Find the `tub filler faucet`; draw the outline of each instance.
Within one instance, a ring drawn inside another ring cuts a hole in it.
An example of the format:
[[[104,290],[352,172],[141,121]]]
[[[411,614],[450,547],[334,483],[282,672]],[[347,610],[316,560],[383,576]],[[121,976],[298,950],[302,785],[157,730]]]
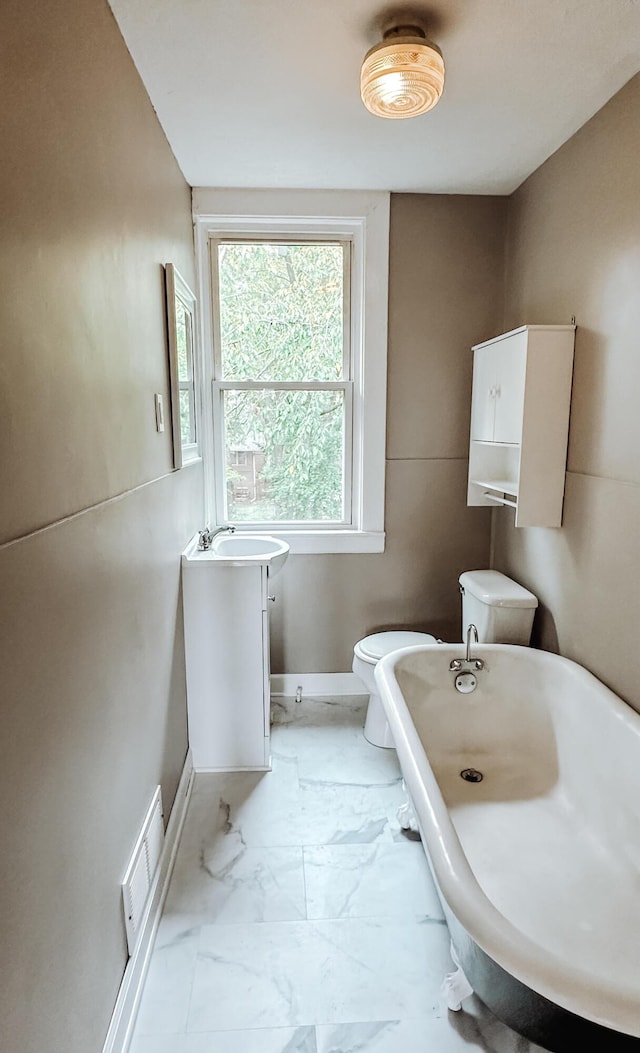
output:
[[[467,627],[466,640],[466,648],[465,661],[467,662],[474,661],[471,659],[470,652],[471,636],[473,635],[475,643],[478,643],[478,634],[477,627],[472,623]],[[483,663],[480,660],[476,660],[476,668],[481,668]]]
[[[471,639],[473,635],[474,642],[478,643],[478,631],[476,625],[472,623],[467,627],[466,636],[466,649],[464,659],[452,659],[449,668],[451,672],[463,672],[478,671],[482,669],[484,665],[484,661],[479,658],[475,658],[471,657]]]
[[[230,524],[226,524],[217,527],[212,530],[208,527],[199,532],[198,550],[206,551],[211,549],[212,543],[216,535],[223,532],[235,533],[235,526]]]

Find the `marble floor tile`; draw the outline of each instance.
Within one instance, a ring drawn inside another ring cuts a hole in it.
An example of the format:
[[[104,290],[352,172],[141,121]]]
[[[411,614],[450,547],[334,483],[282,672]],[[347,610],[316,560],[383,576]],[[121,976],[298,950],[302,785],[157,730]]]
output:
[[[363,727],[368,703],[368,696],[363,694],[334,697],[305,696],[301,703],[296,703],[294,699],[282,696],[272,697],[271,710],[272,732],[277,728],[286,725],[293,729],[304,726],[310,726],[324,728],[333,727]]]
[[[272,757],[296,757],[300,780],[335,783],[347,785],[386,786],[402,776],[395,751],[374,746],[365,739],[360,727],[352,740],[345,740],[343,727],[333,728],[334,735],[321,735],[316,727],[301,727],[294,739],[288,728],[281,735],[274,735],[272,741]]]
[[[400,922],[384,919],[349,920],[233,926],[208,926],[201,930],[187,1028],[189,1032],[296,1026],[357,1020],[387,1020],[393,1017],[427,1017],[439,1012],[439,989],[445,972],[451,968],[448,933],[443,922]]]
[[[311,699],[298,704],[289,702],[284,716],[280,716],[277,704],[271,706],[275,718],[285,722],[273,725],[271,738],[272,756],[283,757],[288,756],[297,760],[301,780],[336,783],[348,785],[388,785],[401,775],[395,750],[373,746],[364,737],[363,732],[368,696],[355,696],[339,706],[325,700]]]
[[[195,970],[198,941],[198,930],[182,930],[173,926],[171,922],[163,917],[159,927],[142,995],[135,1026],[136,1034],[178,1034],[186,1031],[188,1012],[193,978]]]
[[[338,704],[326,699],[305,699],[300,705],[286,700],[273,700],[271,706],[272,723],[271,730],[271,745],[284,752],[296,757],[314,743],[322,750],[324,744],[349,747],[370,746],[363,734],[367,701],[366,696],[356,696]],[[394,750],[380,750],[381,754],[393,754]]]
[[[307,915],[310,919],[355,917],[408,918],[418,919],[424,917],[444,919],[421,842],[409,842],[402,843],[349,844],[305,847],[303,851],[307,902]]]
[[[402,781],[398,778],[385,785],[349,785],[329,781],[300,779],[300,810],[297,817],[300,839],[297,843],[304,845],[368,843],[379,841],[392,841],[399,830],[399,825],[396,818],[398,809],[404,800]]]
[[[291,801],[295,804],[299,793],[299,780],[297,760],[294,756],[274,756],[272,772],[242,772],[211,774],[198,773],[195,777],[193,790],[181,839],[181,844],[200,843],[219,832],[229,833],[231,817],[230,810],[232,805],[236,814],[256,814],[263,818],[276,814]]]
[[[129,1053],[317,1053],[315,1028],[312,1026],[296,1028],[261,1029],[227,1032],[212,1032],[177,1036],[173,1035],[157,1036],[136,1036]]]
[[[258,848],[246,846],[237,832],[233,831],[229,835],[216,837],[212,842],[184,846],[177,860],[164,910],[166,916],[182,916],[190,926],[215,922],[223,923],[301,920],[307,917],[302,847],[272,847]]]
[[[181,841],[182,845],[206,844],[210,850],[223,836],[239,837],[246,846],[297,846],[313,844],[370,842],[380,840],[392,841],[399,831],[395,813],[404,799],[400,775],[380,785],[346,784],[325,779],[302,779],[298,777],[297,762],[291,758],[275,757],[273,770],[260,776],[231,773],[203,784],[200,776],[196,777],[196,795],[192,800]]]
[[[323,941],[321,967],[322,1011],[317,1023],[388,1019],[396,1015],[400,1017],[428,1017],[440,1011],[439,992],[443,977],[451,968],[448,931],[444,922],[437,920],[424,920],[418,923],[398,921],[394,919],[353,919],[336,921],[319,921],[314,923]]]

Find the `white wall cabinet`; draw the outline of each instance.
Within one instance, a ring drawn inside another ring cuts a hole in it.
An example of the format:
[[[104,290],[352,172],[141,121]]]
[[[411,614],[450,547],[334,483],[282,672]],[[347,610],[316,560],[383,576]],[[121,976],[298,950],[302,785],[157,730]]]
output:
[[[189,560],[183,553],[182,576],[189,742],[195,771],[269,770],[270,760],[269,570],[266,564],[229,565],[222,562]]]
[[[468,505],[504,505],[515,508],[515,526],[557,527],[561,525],[565,478],[575,331],[575,325],[543,326],[524,326],[474,347],[473,381],[469,461]]]

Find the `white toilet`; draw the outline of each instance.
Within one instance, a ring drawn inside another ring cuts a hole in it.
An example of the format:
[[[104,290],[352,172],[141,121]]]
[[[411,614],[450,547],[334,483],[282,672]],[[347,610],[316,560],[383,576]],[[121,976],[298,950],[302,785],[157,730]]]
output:
[[[463,643],[468,625],[476,625],[479,643],[503,643],[529,645],[534,615],[539,601],[532,593],[500,572],[492,570],[478,570],[461,573],[459,582],[462,599],[462,637]],[[394,743],[374,677],[375,666],[382,657],[397,649],[418,645],[437,645],[437,639],[430,634],[410,631],[385,631],[367,636],[355,644],[352,669],[363,682],[370,695],[364,729],[364,737],[375,746],[393,747]]]

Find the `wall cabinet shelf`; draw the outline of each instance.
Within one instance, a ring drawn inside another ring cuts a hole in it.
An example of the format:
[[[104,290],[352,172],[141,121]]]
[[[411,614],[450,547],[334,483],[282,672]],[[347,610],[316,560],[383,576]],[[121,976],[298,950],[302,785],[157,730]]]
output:
[[[518,483],[514,481],[504,480],[475,480],[477,485],[488,490],[517,497],[518,493]]]
[[[467,504],[471,506],[502,505],[515,508],[515,526],[559,527],[562,521],[575,331],[575,325],[524,326],[473,347],[474,359]]]

